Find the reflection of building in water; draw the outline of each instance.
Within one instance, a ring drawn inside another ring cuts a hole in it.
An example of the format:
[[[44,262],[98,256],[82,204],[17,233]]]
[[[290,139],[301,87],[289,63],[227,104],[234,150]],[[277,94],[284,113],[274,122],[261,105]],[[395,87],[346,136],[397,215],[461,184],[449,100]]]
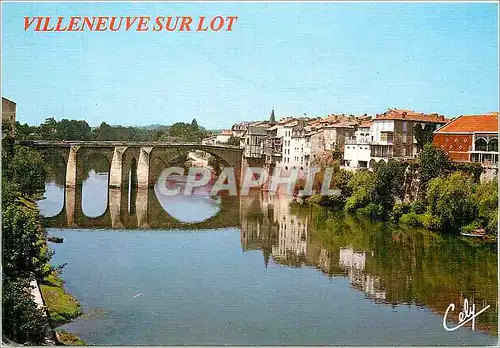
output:
[[[357,252],[350,248],[340,248],[339,257],[339,266],[342,268],[347,270],[348,277],[352,285],[365,293],[369,297],[376,299],[384,300],[386,296],[386,292],[380,289],[380,278],[365,273],[366,255],[365,251],[361,252]]]
[[[242,197],[240,205],[241,210],[240,215],[242,217],[241,226],[241,240],[244,250],[251,250],[262,249],[267,262],[269,256],[265,253],[271,253],[274,259],[278,262],[297,266],[305,263],[305,257],[307,250],[307,238],[309,225],[308,217],[301,217],[292,213],[290,205],[291,198],[259,192],[252,196]]]
[[[322,246],[321,242],[316,241],[312,241],[309,239],[307,244],[307,248],[306,255],[307,265],[312,266],[319,270],[324,274],[330,277],[334,275],[339,275],[343,274],[342,272],[337,270],[333,269],[332,265],[337,265],[334,261],[335,256],[327,249]]]
[[[307,233],[308,223],[307,218],[302,220],[295,215],[290,214],[288,209],[282,209],[283,205],[279,205],[279,209],[277,213],[278,217],[277,221],[279,226],[278,244],[272,247],[272,253],[274,258],[287,258],[301,255],[305,256],[307,249]]]
[[[340,248],[339,263],[341,267],[359,269],[364,270],[366,261],[366,256],[365,252],[356,252],[351,248]]]

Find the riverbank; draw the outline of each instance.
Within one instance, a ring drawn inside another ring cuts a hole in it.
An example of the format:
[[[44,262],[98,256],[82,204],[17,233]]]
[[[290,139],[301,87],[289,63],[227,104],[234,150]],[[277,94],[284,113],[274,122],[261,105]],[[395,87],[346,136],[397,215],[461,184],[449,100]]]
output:
[[[422,228],[447,234],[473,234],[481,230],[487,242],[496,241],[498,216],[498,189],[496,180],[480,180],[483,169],[480,165],[469,163],[453,163],[442,151],[427,143],[414,162],[396,160],[378,164],[372,171],[362,170],[352,172],[342,169],[338,161],[330,160],[329,166],[332,170],[330,189],[338,189],[339,195],[305,194],[305,179],[298,183],[295,188],[295,195],[303,198],[308,202],[317,204],[350,213],[361,214],[373,220],[390,221],[418,228]],[[314,177],[313,188],[315,192],[320,192],[323,176],[327,174],[326,167],[321,167],[320,172]]]
[[[78,337],[63,330],[56,330],[57,327],[67,323],[83,314],[80,303],[70,294],[65,291],[64,286],[64,281],[54,272],[40,282],[40,289],[50,318],[59,342],[65,345],[86,345],[86,343]]]

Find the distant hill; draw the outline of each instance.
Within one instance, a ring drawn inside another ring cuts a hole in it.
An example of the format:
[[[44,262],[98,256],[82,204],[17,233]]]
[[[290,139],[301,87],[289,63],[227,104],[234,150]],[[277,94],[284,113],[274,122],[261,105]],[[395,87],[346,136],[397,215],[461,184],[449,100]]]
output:
[[[149,130],[162,129],[166,129],[170,127],[170,126],[163,125],[159,124],[150,124],[152,125],[142,126],[137,126],[137,128],[141,128]]]

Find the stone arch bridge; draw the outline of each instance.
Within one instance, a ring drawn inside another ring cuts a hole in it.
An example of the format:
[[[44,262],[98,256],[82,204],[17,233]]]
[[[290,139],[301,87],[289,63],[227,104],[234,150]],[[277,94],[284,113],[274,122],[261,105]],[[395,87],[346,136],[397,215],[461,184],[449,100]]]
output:
[[[108,186],[113,189],[128,186],[129,182],[129,172],[137,179],[138,188],[153,187],[162,171],[176,159],[188,152],[199,150],[206,152],[214,156],[225,166],[234,168],[235,176],[238,187],[242,176],[243,149],[235,146],[221,145],[206,145],[195,143],[134,142],[108,141],[73,141],[69,142],[39,141],[24,141],[22,145],[33,147],[39,150],[44,156],[59,156],[64,160],[66,168],[65,187],[75,187],[82,184],[84,163],[89,156],[96,155],[102,155],[107,159],[109,166],[109,179]]]

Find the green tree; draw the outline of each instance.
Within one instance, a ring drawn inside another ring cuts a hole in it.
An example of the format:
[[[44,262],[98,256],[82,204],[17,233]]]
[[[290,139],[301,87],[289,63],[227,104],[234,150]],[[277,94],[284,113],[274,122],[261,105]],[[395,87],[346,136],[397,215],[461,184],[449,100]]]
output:
[[[118,140],[113,137],[113,130],[111,126],[105,122],[102,122],[99,127],[95,128],[92,132],[92,139],[97,140]]]
[[[196,120],[193,120],[193,123],[189,124],[181,122],[176,123],[171,126],[168,130],[166,134],[169,137],[173,137],[177,138],[181,141],[190,142],[200,142],[206,136],[206,132],[198,126]]]
[[[375,175],[371,172],[363,170],[359,170],[361,171],[356,171],[349,181],[347,186],[351,193],[350,197],[347,198],[345,206],[345,210],[350,212],[354,211],[359,208],[367,206],[373,199],[375,192]]]
[[[8,277],[21,277],[28,278],[33,274],[38,278],[42,278],[50,273],[51,269],[49,263],[52,253],[48,249],[45,242],[45,234],[39,222],[39,217],[38,210],[35,203],[21,196],[17,189],[18,185],[13,185],[3,179],[2,187],[7,194],[2,198],[2,237],[3,257],[2,262],[3,274]]]
[[[45,163],[42,157],[34,150],[30,148],[22,146],[15,146],[12,156],[6,154],[3,161],[3,175],[9,179],[11,183],[15,183],[19,185],[20,194],[29,197],[42,194],[45,187],[45,178],[46,172]]]
[[[488,234],[498,234],[498,183],[497,179],[478,184],[474,194],[478,210],[478,219],[479,225],[485,228]]]
[[[426,124],[423,128],[420,123],[417,123],[413,128],[413,132],[416,140],[417,142],[417,148],[419,151],[423,150],[424,146],[427,144],[432,143],[433,139],[433,133],[436,129],[436,124]]]
[[[448,174],[452,166],[451,162],[444,152],[437,148],[432,144],[425,144],[423,150],[419,154],[417,160],[417,166],[420,176],[420,192],[423,193],[428,183],[431,179]]]
[[[59,140],[91,140],[91,129],[87,122],[83,121],[64,119],[57,123],[56,127],[57,131],[56,138]]]
[[[17,140],[25,140],[35,138],[38,132],[38,127],[35,126],[33,127],[27,124],[22,124],[17,121],[16,123],[16,127],[15,136]]]
[[[3,278],[2,287],[2,336],[17,343],[32,345],[43,345],[46,330],[45,321],[42,312],[34,301],[30,293],[29,279],[20,278],[18,279],[9,279]]]
[[[44,123],[39,126],[38,133],[43,136],[43,139],[50,140],[56,140],[57,138],[57,127],[58,123],[52,116],[51,118],[47,118]]]
[[[461,227],[468,224],[475,219],[477,212],[477,206],[473,196],[473,178],[460,172],[456,172],[444,177],[438,177],[431,180],[428,185],[427,196],[427,201],[428,205],[427,212],[436,217],[441,221],[443,230],[451,232],[455,232],[459,231]]]
[[[378,165],[374,173],[374,201],[377,203],[382,205],[386,211],[391,210],[397,196],[401,200],[404,193],[404,175],[407,164],[403,162],[395,161],[390,161],[387,163],[383,162]]]

